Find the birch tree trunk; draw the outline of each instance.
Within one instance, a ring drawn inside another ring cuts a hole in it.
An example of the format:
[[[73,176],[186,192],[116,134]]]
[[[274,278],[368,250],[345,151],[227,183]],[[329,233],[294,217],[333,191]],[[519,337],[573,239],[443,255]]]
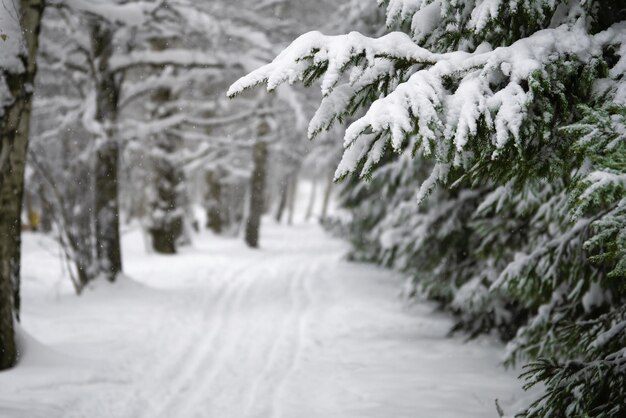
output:
[[[121,247],[120,242],[118,188],[119,146],[116,133],[119,94],[119,85],[114,74],[109,68],[109,60],[113,52],[113,32],[107,23],[96,19],[91,22],[90,31],[91,42],[95,71],[94,77],[96,86],[96,112],[95,119],[100,124],[101,132],[96,140],[95,181],[94,187],[95,193],[95,219],[96,251],[100,273],[110,281],[114,281],[116,277],[122,270]]]
[[[15,365],[17,357],[14,332],[14,320],[19,319],[20,303],[21,215],[21,207],[24,190],[24,173],[28,144],[33,89],[36,72],[36,59],[41,18],[44,10],[43,0],[21,0],[20,5],[20,23],[27,53],[21,57],[25,71],[18,74],[3,74],[14,99],[11,103],[4,107],[4,114],[0,122],[0,371]]]
[[[257,140],[253,148],[253,167],[250,185],[248,217],[246,221],[245,240],[248,246],[252,248],[258,248],[259,244],[259,234],[261,219],[264,210],[265,190],[265,180],[267,168],[267,145],[263,138],[269,133],[269,126],[266,121],[262,121],[257,128]]]

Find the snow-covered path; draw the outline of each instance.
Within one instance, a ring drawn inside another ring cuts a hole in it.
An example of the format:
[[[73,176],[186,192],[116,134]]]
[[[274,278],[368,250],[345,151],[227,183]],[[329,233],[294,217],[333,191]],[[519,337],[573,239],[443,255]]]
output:
[[[46,346],[30,341],[24,361],[15,371],[0,374],[0,417],[246,418],[308,418],[497,417],[493,399],[498,398],[506,410],[521,394],[514,372],[503,371],[498,365],[501,348],[486,340],[464,344],[460,338],[445,339],[450,320],[425,305],[406,307],[396,296],[400,282],[389,272],[372,266],[342,261],[347,245],[326,235],[316,226],[277,227],[267,224],[262,235],[263,250],[248,250],[238,240],[201,236],[191,248],[172,258],[145,253],[138,232],[125,236],[126,270],[131,278],[112,286],[103,283],[80,298],[69,295],[60,277],[54,257],[46,252],[50,242],[28,235],[25,291],[24,329]]]

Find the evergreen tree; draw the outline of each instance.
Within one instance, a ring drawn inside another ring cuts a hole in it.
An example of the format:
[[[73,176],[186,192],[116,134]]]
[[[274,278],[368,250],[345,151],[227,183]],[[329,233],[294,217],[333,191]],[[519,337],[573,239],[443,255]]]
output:
[[[531,361],[524,374],[529,384],[545,383],[545,393],[521,415],[535,417],[583,416],[620,417],[626,410],[620,400],[626,396],[625,245],[626,160],[624,129],[624,53],[626,1],[449,1],[379,0],[386,8],[387,26],[396,29],[376,39],[356,33],[328,37],[316,31],[302,35],[274,60],[233,84],[229,96],[264,82],[270,91],[285,82],[321,80],[322,102],[309,127],[310,138],[361,111],[365,113],[347,128],[344,141],[345,153],[334,178],[348,178],[344,203],[353,210],[352,234],[365,257],[412,273],[416,285],[460,316],[459,326],[474,333],[497,329],[510,342],[508,362]],[[439,184],[450,191],[437,190]]]

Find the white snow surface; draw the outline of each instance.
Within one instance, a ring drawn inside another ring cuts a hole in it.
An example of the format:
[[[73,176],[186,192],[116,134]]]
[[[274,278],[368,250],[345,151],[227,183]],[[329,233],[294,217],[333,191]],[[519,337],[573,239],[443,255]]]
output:
[[[0,416],[4,418],[107,417],[121,418],[194,417],[402,418],[427,417],[448,418],[497,417],[494,401],[497,397],[505,412],[511,415],[524,399],[515,371],[504,371],[499,365],[503,348],[488,339],[466,342],[460,337],[446,338],[451,321],[428,304],[407,305],[397,298],[401,278],[374,266],[343,261],[348,245],[323,233],[316,224],[299,224],[292,227],[277,226],[268,221],[263,225],[261,250],[250,250],[238,239],[202,234],[176,257],[146,253],[141,232],[133,228],[123,236],[126,276],[113,285],[101,281],[76,298],[58,260],[55,244],[43,235],[27,233],[24,238],[23,318],[19,333],[23,352],[19,367],[0,374]]]

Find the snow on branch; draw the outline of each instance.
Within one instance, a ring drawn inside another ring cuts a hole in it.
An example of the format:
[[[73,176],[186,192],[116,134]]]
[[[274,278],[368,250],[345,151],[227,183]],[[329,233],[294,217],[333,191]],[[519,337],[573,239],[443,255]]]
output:
[[[160,119],[142,120],[132,120],[125,122],[123,130],[124,137],[128,139],[146,137],[166,131],[170,131],[183,125],[190,126],[194,128],[203,127],[215,127],[234,124],[253,117],[257,117],[261,115],[268,115],[276,113],[278,108],[265,108],[261,109],[253,109],[229,116],[219,117],[198,117],[190,115],[186,112],[176,113]]]
[[[573,247],[577,241],[581,241],[581,235],[595,219],[581,219],[572,227],[560,235],[546,242],[539,245],[529,254],[521,253],[517,253],[514,261],[510,262],[504,270],[499,275],[496,281],[491,284],[490,289],[493,290],[505,285],[507,286],[516,285],[521,287],[526,284],[522,278],[522,283],[515,282],[515,278],[522,277],[524,272],[534,268],[540,268],[543,275],[548,278],[556,277],[560,255],[565,251],[568,246]],[[550,256],[555,251],[557,255],[553,260]]]
[[[613,189],[622,190],[626,190],[626,173],[612,173],[614,172],[596,170],[588,174],[584,178],[583,183],[587,186],[578,198],[581,202],[590,201],[594,198],[596,193],[605,190]]]
[[[468,141],[477,134],[477,126],[481,119],[494,134],[492,142],[496,149],[503,148],[510,138],[517,139],[525,117],[526,107],[533,95],[522,86],[534,72],[543,68],[545,64],[565,54],[579,56],[582,62],[601,53],[600,45],[594,45],[594,38],[581,31],[562,28],[541,31],[510,46],[484,52],[479,51],[473,54],[455,53],[443,54],[435,65],[417,72],[386,97],[374,101],[365,116],[353,123],[346,132],[344,144],[349,147],[365,131],[389,134],[392,144],[397,148],[408,134],[416,132],[427,141],[448,139],[455,145],[457,152],[462,152]],[[444,88],[442,82],[446,79],[458,79],[459,83],[455,90]],[[494,92],[493,86],[504,86]],[[425,154],[431,152],[427,147]]]
[[[174,48],[161,51],[137,51],[122,55],[116,55],[111,58],[110,65],[111,71],[121,71],[142,66],[156,66],[160,67],[169,65],[179,67],[194,68],[210,68],[223,69],[229,67],[237,67],[241,65],[235,57],[225,56],[221,56],[214,53],[209,53],[202,51],[194,51],[186,49],[172,49]]]
[[[273,114],[279,109],[275,108],[264,108],[262,109],[254,109],[236,114],[220,117],[201,118],[191,117],[186,118],[186,121],[193,126],[214,127],[233,124],[250,118]]]
[[[512,140],[520,147],[520,131],[527,117],[528,106],[535,99],[529,83],[533,77],[541,77],[547,65],[563,58],[575,59],[583,63],[601,55],[604,46],[622,41],[626,34],[625,24],[618,24],[596,35],[589,34],[582,25],[562,26],[537,32],[510,45],[493,49],[484,44],[471,53],[459,51],[437,54],[420,47],[405,33],[394,32],[379,38],[369,38],[356,32],[340,36],[326,36],[318,32],[310,32],[299,37],[272,62],[254,71],[233,84],[227,94],[233,97],[249,88],[266,82],[269,92],[282,83],[301,81],[306,84],[321,77],[322,102],[309,127],[309,136],[313,136],[332,125],[333,121],[354,113],[358,106],[369,106],[366,114],[349,126],[344,137],[345,154],[337,173],[337,179],[356,170],[371,151],[380,154],[382,147],[378,142],[389,143],[398,152],[407,148],[407,138],[414,146],[411,151],[431,155],[437,162],[435,175],[446,176],[450,166],[460,166],[466,159],[468,145],[479,135],[488,135],[493,159]]]
[[[357,68],[352,74],[354,82],[342,84],[337,86],[323,98],[318,109],[310,122],[308,132],[309,138],[313,138],[323,131],[330,129],[336,120],[340,120],[351,115],[360,102],[366,99],[368,93],[371,89],[371,86],[382,82],[393,77],[396,72],[396,68],[393,62],[389,60],[381,58],[375,58],[375,64],[361,71]]]
[[[182,113],[178,113],[161,119],[143,120],[128,120],[123,124],[122,135],[125,140],[130,140],[136,138],[144,138],[167,131],[172,128],[178,126],[184,122],[186,118],[186,115]]]
[[[200,81],[206,82],[209,75],[207,70],[199,68],[177,73],[174,74],[172,66],[161,72],[147,77],[130,85],[122,91],[122,97],[120,100],[119,108],[123,108],[136,100],[154,92],[158,88],[170,88],[176,92],[188,88],[192,83]],[[217,70],[215,75],[219,75],[221,71]]]
[[[376,58],[386,58],[394,60],[401,60],[416,64],[425,64],[434,63],[438,56],[416,45],[407,34],[394,32],[379,38],[369,38],[357,32],[353,32],[346,35],[330,36],[314,31],[300,36],[271,63],[256,70],[234,83],[227,93],[229,97],[233,97],[247,89],[266,82],[268,91],[272,91],[279,85],[287,81],[291,83],[304,80],[311,70],[318,69],[325,73],[322,82],[322,91],[324,95],[328,94],[335,86],[348,66],[357,59],[364,58],[370,65],[374,64]]]
[[[22,59],[25,54],[25,50],[20,26],[19,15],[19,11],[15,8],[9,7],[16,3],[11,2],[6,5],[0,5],[0,117],[4,116],[5,107],[13,102],[13,94],[9,85],[9,78],[13,75],[21,74],[25,70]]]
[[[73,10],[92,14],[105,19],[112,23],[117,23],[129,26],[140,26],[146,22],[163,4],[164,0],[148,1],[137,1],[125,3],[117,3],[113,1],[81,0],[56,0],[51,3],[54,5],[67,6]]]

